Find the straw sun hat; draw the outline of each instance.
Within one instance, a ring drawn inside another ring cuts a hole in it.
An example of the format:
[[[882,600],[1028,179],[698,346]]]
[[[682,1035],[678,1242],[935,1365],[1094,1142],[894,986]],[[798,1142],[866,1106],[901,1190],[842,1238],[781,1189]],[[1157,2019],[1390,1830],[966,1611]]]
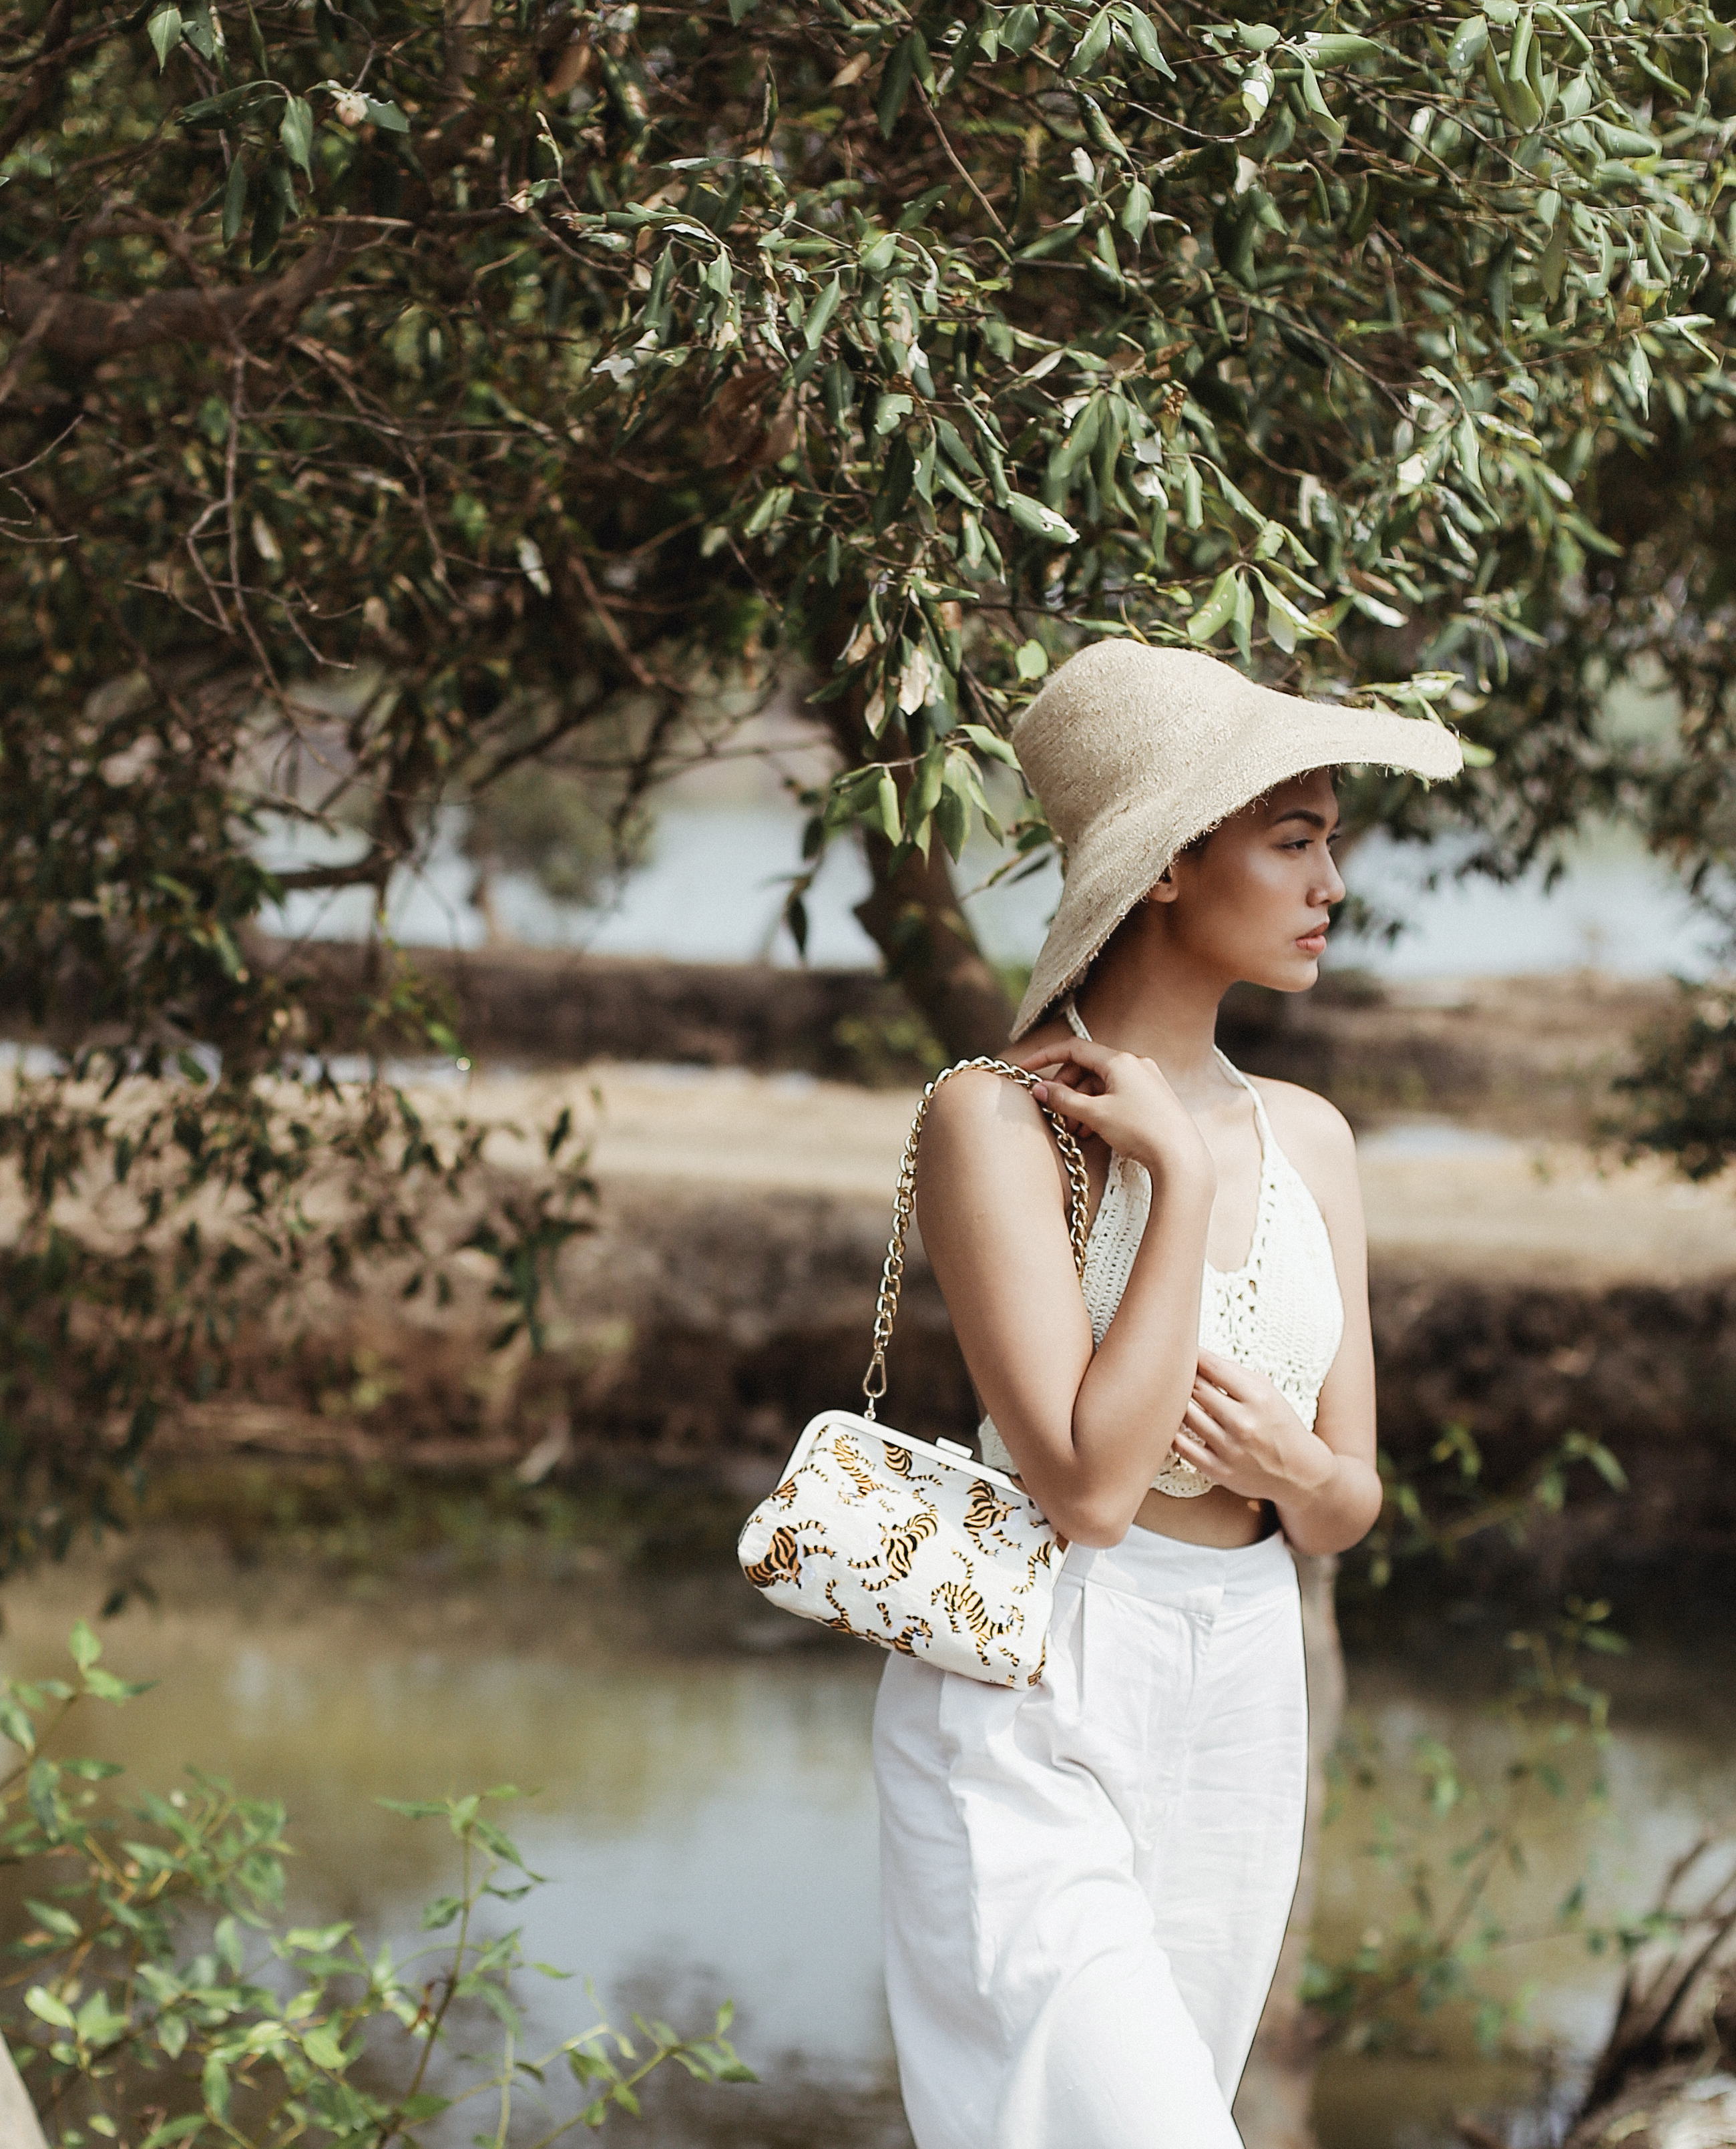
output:
[[[1056,674],[1015,726],[1012,743],[1068,858],[1063,893],[1014,1024],[1013,1038],[1022,1037],[1083,975],[1115,929],[1185,845],[1283,782],[1323,767],[1368,763],[1442,780],[1459,773],[1462,757],[1457,739],[1433,721],[1316,703],[1256,684],[1205,652],[1108,639],[1078,652]]]

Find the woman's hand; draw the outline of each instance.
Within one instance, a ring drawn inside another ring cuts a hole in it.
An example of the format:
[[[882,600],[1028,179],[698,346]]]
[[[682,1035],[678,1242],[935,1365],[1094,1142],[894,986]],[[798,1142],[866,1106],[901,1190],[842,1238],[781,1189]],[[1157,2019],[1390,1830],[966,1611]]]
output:
[[[1015,1063],[1044,1075],[1034,1093],[1039,1101],[1075,1126],[1104,1140],[1112,1150],[1137,1160],[1155,1176],[1166,1180],[1179,1170],[1195,1171],[1215,1190],[1216,1169],[1198,1127],[1154,1060],[1069,1036],[1015,1056]],[[1078,1070],[1070,1082],[1054,1078],[1053,1069]]]
[[[1192,1392],[1174,1452],[1219,1484],[1244,1497],[1282,1503],[1307,1498],[1326,1487],[1335,1474],[1338,1460],[1326,1442],[1303,1426],[1295,1410],[1266,1376],[1220,1354],[1202,1348]]]

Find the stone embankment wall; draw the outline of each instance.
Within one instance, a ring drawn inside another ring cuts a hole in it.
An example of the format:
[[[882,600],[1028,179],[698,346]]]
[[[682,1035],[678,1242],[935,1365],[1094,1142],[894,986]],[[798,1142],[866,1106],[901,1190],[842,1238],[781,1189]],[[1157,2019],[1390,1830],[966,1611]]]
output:
[[[564,1474],[699,1477],[749,1500],[766,1488],[809,1415],[858,1397],[886,1228],[886,1203],[866,1196],[627,1181],[606,1188],[598,1229],[568,1250],[548,1351],[486,1353],[487,1306],[460,1299],[436,1324],[384,1296],[330,1309],[291,1348],[252,1361],[241,1393],[220,1398],[164,1437],[166,1446],[450,1470],[522,1465]],[[1736,1556],[1736,1276],[1661,1286],[1583,1282],[1551,1286],[1401,1264],[1376,1266],[1371,1288],[1383,1445],[1399,1469],[1427,1476],[1435,1510],[1454,1513],[1457,1466],[1429,1461],[1446,1426],[1465,1425],[1482,1452],[1482,1494],[1524,1490],[1565,1433],[1577,1431],[1608,1445],[1630,1480],[1623,1495],[1576,1465],[1566,1510],[1552,1516],[1524,1496],[1528,1526],[1522,1554],[1497,1529],[1465,1546],[1467,1578],[1523,1561],[1544,1588],[1600,1587],[1612,1566]],[[937,1289],[918,1248],[909,1264],[884,1414],[922,1436],[969,1436],[973,1401]]]

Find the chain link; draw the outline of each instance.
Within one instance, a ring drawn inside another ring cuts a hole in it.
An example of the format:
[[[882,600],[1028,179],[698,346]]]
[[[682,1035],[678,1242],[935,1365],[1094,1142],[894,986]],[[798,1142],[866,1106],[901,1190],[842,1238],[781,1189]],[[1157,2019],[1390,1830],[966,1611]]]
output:
[[[862,1385],[868,1405],[863,1415],[870,1422],[875,1419],[877,1402],[886,1393],[886,1360],[903,1281],[904,1246],[913,1212],[918,1152],[928,1107],[942,1083],[960,1072],[992,1070],[1034,1091],[1039,1079],[1028,1071],[993,1057],[981,1056],[958,1062],[935,1076],[923,1093],[903,1152],[895,1199],[893,1222],[877,1301],[870,1363]],[[1088,1255],[1089,1190],[1087,1171],[1078,1141],[1046,1105],[1039,1105],[1053,1129],[1065,1164],[1069,1184],[1069,1233],[1076,1269],[1082,1280]]]

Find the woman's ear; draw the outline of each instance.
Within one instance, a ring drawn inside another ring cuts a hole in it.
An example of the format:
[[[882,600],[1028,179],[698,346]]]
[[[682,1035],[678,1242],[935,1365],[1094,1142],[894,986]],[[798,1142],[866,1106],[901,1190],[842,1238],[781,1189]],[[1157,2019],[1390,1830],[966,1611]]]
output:
[[[1158,879],[1148,891],[1143,899],[1146,903],[1156,904],[1172,903],[1176,899],[1179,892],[1175,883],[1172,868],[1166,867]]]

